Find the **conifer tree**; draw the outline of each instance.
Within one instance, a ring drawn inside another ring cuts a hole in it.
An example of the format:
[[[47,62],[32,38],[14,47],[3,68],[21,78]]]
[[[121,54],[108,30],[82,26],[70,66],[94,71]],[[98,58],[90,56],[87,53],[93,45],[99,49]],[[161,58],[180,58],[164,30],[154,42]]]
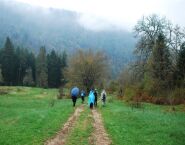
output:
[[[16,72],[17,67],[16,64],[17,62],[15,54],[14,49],[13,43],[11,41],[9,37],[7,37],[3,50],[2,55],[2,72],[4,79],[4,83],[7,85],[15,85],[16,79],[16,74],[17,70]]]
[[[23,83],[23,79],[26,73],[26,68],[27,70],[29,66],[27,62],[28,56],[29,53],[27,49],[21,48],[18,47],[16,50],[17,64],[18,64],[17,67],[18,65],[17,70],[17,78],[16,76],[17,80],[17,84],[20,85],[24,84]]]
[[[185,42],[184,42],[181,47],[179,53],[177,63],[177,74],[176,74],[178,78],[178,80],[180,83],[180,85],[185,86]]]
[[[31,52],[30,52],[27,57],[27,61],[28,67],[30,67],[32,71],[32,75],[34,83],[36,80],[36,75],[35,77],[36,73],[35,75],[36,71],[36,66],[35,62],[36,64],[36,59],[34,54]]]
[[[0,67],[0,85],[2,85],[4,81],[2,73],[2,69]]]
[[[64,73],[67,66],[67,55],[65,51],[61,54],[63,55],[60,57],[61,68],[60,73],[61,71],[61,79],[60,77],[61,81],[61,85],[63,86],[67,81],[65,77],[64,78]]]
[[[46,88],[48,85],[48,78],[47,63],[46,51],[45,47],[41,47],[38,55],[36,61],[36,78],[37,86]]]
[[[57,56],[54,50],[52,50],[50,54],[49,53],[47,59],[48,57],[48,86],[51,87],[59,87],[61,82],[61,70],[60,72],[61,65],[59,57]]]
[[[32,73],[32,69],[30,68],[29,67],[26,71],[26,73],[23,80],[23,85],[28,86],[33,86],[34,84]]]
[[[156,45],[154,46],[152,54],[151,59],[149,62],[151,75],[152,79],[154,79],[156,85],[161,89],[167,88],[169,84],[172,70],[171,67],[170,55],[168,47],[167,47],[165,42],[165,38],[163,34],[159,34],[159,35],[156,41]]]

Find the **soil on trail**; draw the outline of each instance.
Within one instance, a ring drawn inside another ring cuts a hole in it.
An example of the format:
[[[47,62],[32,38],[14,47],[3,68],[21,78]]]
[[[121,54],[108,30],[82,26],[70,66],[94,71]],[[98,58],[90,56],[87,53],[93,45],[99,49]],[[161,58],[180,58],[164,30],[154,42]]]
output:
[[[46,141],[45,145],[64,145],[67,137],[69,133],[74,126],[75,123],[77,119],[80,115],[83,110],[84,112],[84,105],[79,106],[81,107],[76,108],[75,112],[74,113],[68,120],[64,125],[62,129],[62,130],[59,131],[56,136],[55,136],[51,139],[50,139],[47,141]]]
[[[97,145],[110,145],[112,142],[108,136],[108,135],[105,130],[102,120],[101,114],[99,113],[98,112],[98,111],[94,109],[93,111],[92,109],[92,114],[94,121],[93,126],[94,128],[94,132],[93,132],[91,137],[89,139],[90,144]]]

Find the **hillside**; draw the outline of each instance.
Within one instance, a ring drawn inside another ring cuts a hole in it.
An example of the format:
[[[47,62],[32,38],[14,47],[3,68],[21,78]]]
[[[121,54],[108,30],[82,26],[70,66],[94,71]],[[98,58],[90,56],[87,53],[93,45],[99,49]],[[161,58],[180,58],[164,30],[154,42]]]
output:
[[[48,50],[54,49],[59,51],[66,50],[70,54],[75,52],[75,50],[80,48],[85,49],[94,49],[98,50],[105,51],[110,59],[110,63],[114,65],[112,69],[115,76],[120,69],[123,65],[128,63],[133,56],[132,55],[133,50],[135,43],[132,33],[116,28],[113,25],[112,28],[99,31],[95,31],[85,28],[79,21],[81,14],[75,12],[69,11],[50,8],[48,9],[46,8],[36,7],[22,3],[6,1],[0,1],[0,47],[3,47],[6,37],[8,36],[12,39],[16,46],[20,46],[30,48],[37,53],[40,46],[45,45]]]

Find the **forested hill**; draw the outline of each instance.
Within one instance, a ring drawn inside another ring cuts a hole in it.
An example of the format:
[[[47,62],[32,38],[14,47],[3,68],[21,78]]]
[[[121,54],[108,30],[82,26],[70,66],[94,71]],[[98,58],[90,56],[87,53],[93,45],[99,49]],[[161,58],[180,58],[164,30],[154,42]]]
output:
[[[38,7],[31,6],[26,4],[1,0],[0,3],[0,47],[2,48],[4,44],[6,36],[9,36],[15,45],[18,46],[29,48],[37,52],[42,45],[46,46],[46,49],[50,50],[54,49],[59,51],[66,50],[68,54],[76,52],[74,50],[79,48],[86,49],[90,48],[96,50],[100,50],[105,51],[110,59],[111,64],[114,64],[113,69],[115,75],[123,65],[128,63],[132,57],[132,54],[135,43],[132,33],[117,29],[112,26],[113,28],[100,31],[94,31],[86,28],[79,23],[79,19],[81,14],[74,12],[69,11],[50,8],[50,9]]]

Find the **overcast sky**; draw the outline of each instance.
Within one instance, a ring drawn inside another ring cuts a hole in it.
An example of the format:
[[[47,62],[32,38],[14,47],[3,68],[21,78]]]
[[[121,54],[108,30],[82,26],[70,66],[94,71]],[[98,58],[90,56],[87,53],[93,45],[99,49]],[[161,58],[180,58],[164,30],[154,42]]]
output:
[[[78,12],[82,12],[83,14],[80,21],[89,27],[93,26],[101,29],[102,27],[106,27],[106,23],[108,22],[110,24],[118,26],[122,28],[126,28],[131,29],[136,24],[137,20],[141,18],[143,15],[147,15],[155,13],[155,14],[159,14],[161,16],[165,16],[169,19],[175,24],[178,24],[182,26],[185,26],[185,0],[16,0],[23,2],[28,3],[32,5],[37,5],[37,6],[58,8],[75,11]]]

